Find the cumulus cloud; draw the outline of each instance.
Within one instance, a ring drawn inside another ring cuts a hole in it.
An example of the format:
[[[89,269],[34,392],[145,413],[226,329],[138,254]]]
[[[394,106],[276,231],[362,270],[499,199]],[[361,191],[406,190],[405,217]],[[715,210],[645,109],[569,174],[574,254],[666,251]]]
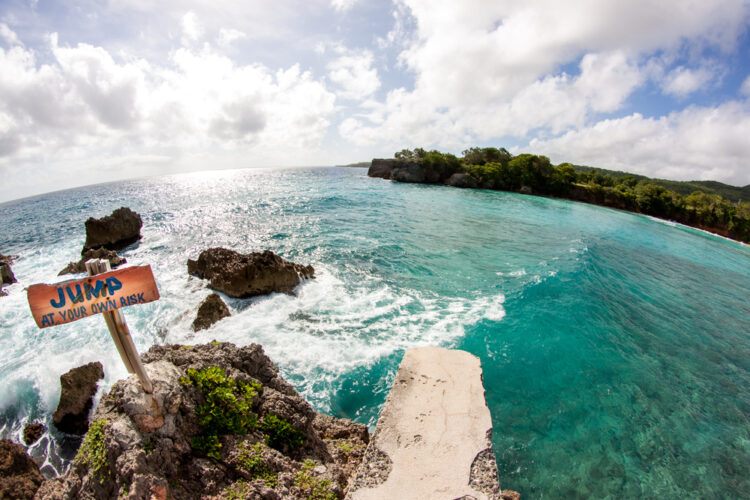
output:
[[[684,110],[659,118],[647,118],[637,113],[622,118],[602,120],[590,126],[568,132],[559,137],[547,140],[532,139],[528,146],[530,150],[547,155],[554,161],[567,161],[665,178],[687,180],[717,180],[737,185],[748,184],[747,159],[750,155],[750,143],[746,140],[750,135],[750,104],[746,101],[730,101],[715,108],[691,106]]]
[[[182,41],[183,45],[198,41],[204,36],[204,26],[199,22],[198,17],[195,12],[189,11],[183,15],[181,22],[182,32]]]
[[[662,84],[662,89],[667,93],[679,97],[684,97],[709,85],[714,78],[714,73],[707,68],[691,69],[683,66],[679,66],[667,74]]]
[[[414,78],[413,88],[392,89],[381,102],[369,103],[368,110],[348,118],[339,125],[339,133],[359,145],[386,144],[391,147],[406,143],[447,148],[506,137],[522,139],[538,136],[537,144],[570,144],[574,142],[554,142],[554,137],[590,130],[603,116],[622,111],[635,91],[654,78],[668,93],[683,97],[720,79],[720,71],[708,66],[672,69],[662,59],[673,59],[680,53],[698,53],[706,49],[721,52],[733,51],[750,12],[743,0],[718,0],[718,4],[694,3],[687,9],[680,0],[619,2],[615,0],[558,2],[535,0],[525,2],[401,0],[398,6],[409,9],[414,32],[399,56],[399,61]],[[712,172],[714,162],[697,154],[689,165],[702,165],[703,173]],[[623,147],[618,152],[626,164],[635,154]],[[673,142],[693,136],[685,133],[670,134]],[[400,13],[393,30],[402,30],[404,18]],[[382,47],[392,45],[387,38],[379,40]],[[658,160],[666,162],[670,155],[657,155]],[[679,170],[680,178],[694,170]],[[666,163],[659,163],[659,171],[665,171]],[[685,126],[668,128],[686,131]],[[743,110],[732,113],[737,119]],[[656,170],[658,163],[648,162]]]
[[[362,51],[348,51],[328,64],[329,77],[340,89],[339,96],[348,99],[363,99],[373,94],[381,86],[377,71],[373,66],[373,54],[367,50]]]
[[[748,76],[744,81],[740,89],[740,92],[746,96],[750,96],[750,76]]]
[[[87,44],[63,45],[54,34],[50,36],[51,62],[40,63],[34,50],[18,46],[5,50],[0,47],[0,171],[7,180],[12,170],[15,183],[34,183],[34,170],[27,168],[47,158],[58,165],[69,164],[73,170],[59,176],[64,177],[91,166],[91,158],[108,158],[107,165],[121,164],[118,158],[140,158],[133,168],[151,163],[162,169],[168,157],[175,166],[191,154],[223,156],[225,152],[243,148],[246,154],[256,152],[263,161],[289,162],[302,153],[317,150],[328,128],[336,97],[308,71],[302,71],[298,65],[275,70],[260,64],[239,65],[207,44],[200,48],[183,47],[173,51],[164,65],[122,54],[114,55],[103,48]],[[9,197],[14,186],[6,182],[0,195]],[[138,174],[131,171],[118,173],[121,178]],[[240,157],[235,156],[229,160],[237,162]]]
[[[3,23],[0,23],[0,38],[5,41],[9,45],[22,45],[22,44],[15,32],[9,28],[7,24]]]

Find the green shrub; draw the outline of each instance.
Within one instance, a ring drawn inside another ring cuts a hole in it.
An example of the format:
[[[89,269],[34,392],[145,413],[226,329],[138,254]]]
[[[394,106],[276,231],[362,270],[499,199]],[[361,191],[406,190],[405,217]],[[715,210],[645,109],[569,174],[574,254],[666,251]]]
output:
[[[261,428],[265,435],[266,443],[271,447],[280,451],[286,446],[293,449],[304,445],[304,437],[302,433],[291,426],[288,421],[273,414],[269,413],[264,417]]]
[[[240,453],[237,460],[243,469],[250,474],[251,478],[263,480],[269,487],[274,488],[277,486],[277,475],[268,465],[262,457],[262,453],[264,447],[262,443],[258,443],[248,448],[244,442],[240,446]]]
[[[221,368],[213,366],[202,370],[189,369],[186,377],[181,377],[180,382],[184,385],[194,385],[201,390],[205,400],[204,404],[199,405],[196,412],[201,429],[201,435],[193,439],[192,444],[193,448],[203,451],[207,456],[218,459],[220,444],[218,436],[226,434],[246,434],[256,428],[258,423],[257,416],[252,410],[253,399],[257,396],[261,386],[257,383],[247,384],[227,377],[225,373]]]
[[[334,492],[330,491],[331,483],[329,480],[319,479],[312,475],[312,470],[316,464],[310,460],[305,460],[302,465],[302,469],[295,475],[294,485],[300,489],[309,500],[336,500],[337,496]]]
[[[109,473],[109,468],[106,455],[106,446],[104,440],[104,436],[109,424],[108,420],[104,419],[99,419],[91,424],[75,457],[74,461],[86,465],[89,469],[93,471],[93,476],[98,478],[99,482],[103,482],[105,478]]]

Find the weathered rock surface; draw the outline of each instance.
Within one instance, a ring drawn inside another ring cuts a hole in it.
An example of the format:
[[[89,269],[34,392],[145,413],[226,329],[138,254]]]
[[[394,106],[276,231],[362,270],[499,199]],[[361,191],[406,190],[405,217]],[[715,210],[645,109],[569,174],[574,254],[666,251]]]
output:
[[[37,464],[27,453],[23,446],[6,439],[0,439],[0,499],[31,499],[44,480]]]
[[[202,252],[197,260],[188,260],[188,270],[189,274],[208,280],[210,288],[223,292],[232,297],[245,298],[277,292],[291,294],[302,278],[314,278],[314,268],[308,264],[307,266],[286,261],[271,251],[255,252],[248,254],[241,254],[235,251],[223,248],[212,248]]]
[[[11,265],[17,256],[7,256],[0,254],[0,288],[4,284],[12,284],[17,282],[11,267]]]
[[[422,183],[427,182],[424,168],[421,164],[414,162],[405,162],[400,166],[394,167],[391,172],[391,179],[399,182],[410,183]]]
[[[119,256],[115,251],[100,247],[100,248],[84,250],[82,257],[78,262],[71,262],[64,268],[60,271],[58,275],[86,273],[85,261],[92,259],[105,259],[109,261],[113,269],[128,262],[125,258]]]
[[[60,377],[62,391],[58,406],[53,415],[53,423],[61,431],[66,433],[80,435],[85,433],[89,426],[88,416],[93,404],[93,398],[96,393],[98,381],[104,377],[103,367],[100,362],[94,362],[72,369]]]
[[[193,331],[197,331],[208,328],[220,320],[231,315],[227,306],[218,294],[212,293],[203,300],[198,309],[197,315],[192,324]]]
[[[144,394],[135,376],[117,382],[102,400],[92,416],[96,424],[83,441],[90,438],[95,427],[104,428],[99,440],[102,460],[91,463],[83,458],[87,453],[81,451],[65,476],[44,483],[35,498],[56,499],[80,498],[113,499],[169,498],[180,499],[207,498],[313,498],[311,486],[316,486],[320,498],[329,493],[338,499],[344,496],[351,475],[361,459],[369,437],[364,425],[319,414],[280,376],[277,368],[256,343],[239,349],[231,343],[215,343],[197,346],[154,346],[141,358],[154,386],[153,395]],[[261,387],[253,400],[252,409],[262,423],[272,413],[288,422],[305,439],[299,447],[283,445],[280,450],[269,447],[263,424],[245,434],[220,435],[217,456],[209,457],[193,448],[194,438],[200,435],[201,427],[196,411],[207,402],[199,387],[182,383],[190,368],[200,370],[217,366],[238,383],[260,383]]]
[[[23,439],[25,444],[29,446],[33,444],[41,438],[45,429],[44,425],[41,423],[33,423],[25,425],[23,432]]]
[[[82,256],[87,250],[102,247],[111,250],[118,250],[126,247],[139,240],[141,237],[140,231],[142,226],[142,220],[139,214],[126,207],[122,207],[115,210],[111,215],[100,218],[101,219],[90,218],[85,222],[86,232],[86,239],[82,252]]]
[[[474,188],[478,187],[477,181],[472,177],[465,173],[454,173],[446,182],[447,185],[455,187],[464,188]]]
[[[347,498],[354,500],[393,498],[500,499],[500,491],[496,465],[491,441],[492,425],[490,413],[485,401],[480,360],[467,352],[434,347],[407,349],[363,461],[350,488]]]
[[[373,159],[368,170],[368,176],[382,178],[390,180],[393,169],[402,165],[404,160],[394,159]]]

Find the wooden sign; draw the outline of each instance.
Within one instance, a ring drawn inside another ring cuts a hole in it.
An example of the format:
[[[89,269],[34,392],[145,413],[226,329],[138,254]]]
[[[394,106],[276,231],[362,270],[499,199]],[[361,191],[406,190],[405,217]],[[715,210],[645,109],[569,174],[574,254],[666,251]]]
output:
[[[28,287],[27,295],[33,316],[38,326],[44,328],[63,324],[128,306],[151,302],[159,299],[159,294],[150,265],[130,267],[83,278],[50,285],[46,284],[38,284]]]

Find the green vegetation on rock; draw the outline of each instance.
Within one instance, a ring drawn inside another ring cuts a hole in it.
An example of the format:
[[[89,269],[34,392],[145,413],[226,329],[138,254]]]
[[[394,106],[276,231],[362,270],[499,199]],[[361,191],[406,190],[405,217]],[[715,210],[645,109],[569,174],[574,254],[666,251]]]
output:
[[[253,399],[257,396],[262,387],[257,383],[248,384],[227,377],[224,371],[220,367],[213,366],[202,370],[189,369],[186,377],[181,377],[180,382],[184,385],[193,385],[202,391],[205,402],[198,407],[196,412],[201,429],[201,435],[194,438],[192,442],[193,448],[203,451],[209,457],[219,459],[219,450],[221,446],[218,436],[228,434],[245,434],[257,428],[258,421],[257,416],[252,410]]]
[[[244,442],[240,446],[240,453],[237,460],[242,468],[250,475],[253,480],[259,479],[265,482],[269,487],[274,488],[277,486],[277,474],[271,469],[262,456],[264,446],[261,442],[249,447]]]
[[[475,186],[480,188],[559,197],[641,213],[704,229],[745,242],[750,242],[750,202],[741,199],[750,195],[750,186],[737,188],[716,182],[706,181],[681,182],[656,179],[620,172],[576,166],[566,163],[554,166],[546,156],[528,154],[512,155],[503,148],[473,148],[464,151],[460,159],[453,155],[419,148],[397,152],[394,157],[408,165],[420,164],[425,183],[446,183],[453,174],[465,174],[473,181],[463,186]],[[722,194],[730,197],[736,201],[725,199]]]
[[[74,460],[77,463],[83,464],[89,468],[92,472],[93,476],[97,478],[100,482],[104,481],[109,472],[109,467],[107,461],[106,452],[105,433],[109,423],[107,419],[99,419],[91,424],[86,434]]]
[[[304,437],[302,433],[291,426],[288,421],[269,412],[263,419],[261,428],[265,435],[266,443],[273,448],[282,451],[285,446],[292,449],[300,447],[304,444]]]
[[[308,500],[336,500],[337,496],[334,492],[330,491],[331,481],[324,479],[319,479],[313,476],[312,472],[315,467],[315,463],[310,460],[305,460],[300,471],[295,475],[294,485],[301,490]]]

